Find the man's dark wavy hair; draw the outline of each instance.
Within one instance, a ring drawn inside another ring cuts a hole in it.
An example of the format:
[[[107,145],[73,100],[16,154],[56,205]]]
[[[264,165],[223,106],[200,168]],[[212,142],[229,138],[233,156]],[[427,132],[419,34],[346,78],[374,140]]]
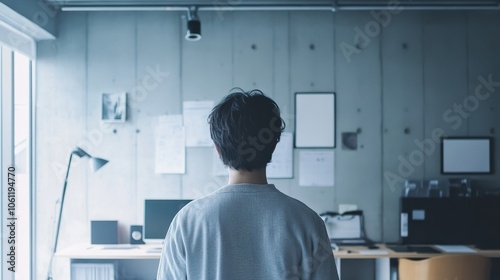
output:
[[[261,91],[256,89],[246,92],[238,88],[232,90],[230,94],[223,98],[220,103],[214,107],[208,118],[211,136],[219,152],[224,165],[236,170],[241,170],[250,171],[265,168],[267,164],[271,161],[272,155],[283,131],[285,127],[284,121],[280,116],[280,110],[277,104],[270,98],[264,95]]]

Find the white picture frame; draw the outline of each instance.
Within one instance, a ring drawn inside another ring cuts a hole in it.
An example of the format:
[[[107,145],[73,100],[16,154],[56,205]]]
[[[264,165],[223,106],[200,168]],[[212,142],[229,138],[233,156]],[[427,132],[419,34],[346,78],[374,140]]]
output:
[[[295,148],[335,148],[336,144],[336,114],[335,109],[336,107],[335,92],[297,92],[295,95]]]
[[[127,97],[126,93],[102,93],[101,102],[101,119],[103,122],[120,123],[126,121],[127,105]]]

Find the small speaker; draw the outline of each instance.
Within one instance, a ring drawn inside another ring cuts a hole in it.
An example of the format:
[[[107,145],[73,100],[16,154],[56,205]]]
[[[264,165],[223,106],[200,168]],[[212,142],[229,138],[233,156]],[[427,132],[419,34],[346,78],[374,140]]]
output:
[[[145,244],[145,242],[143,240],[143,226],[141,225],[131,225],[130,230],[130,244]]]
[[[118,244],[118,221],[91,221],[91,244]]]

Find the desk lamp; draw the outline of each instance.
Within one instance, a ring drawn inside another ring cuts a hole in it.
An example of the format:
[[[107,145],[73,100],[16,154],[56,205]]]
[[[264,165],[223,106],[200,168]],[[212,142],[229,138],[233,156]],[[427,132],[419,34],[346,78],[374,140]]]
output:
[[[56,233],[54,241],[53,249],[50,260],[47,279],[52,280],[52,264],[55,253],[56,253],[59,233],[61,221],[61,218],[66,190],[70,168],[73,156],[75,155],[81,158],[84,157],[89,157],[91,161],[89,161],[92,172],[95,172],[105,165],[109,161],[104,159],[91,156],[86,152],[77,146],[71,153],[69,159],[64,182],[62,194],[61,201],[57,223]]]

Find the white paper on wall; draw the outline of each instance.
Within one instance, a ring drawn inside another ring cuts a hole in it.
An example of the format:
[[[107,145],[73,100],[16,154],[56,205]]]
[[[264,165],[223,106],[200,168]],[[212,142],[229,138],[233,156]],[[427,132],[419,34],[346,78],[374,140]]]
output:
[[[182,115],[180,114],[173,114],[169,115],[162,115],[158,117],[158,121],[159,125],[176,126],[183,126],[182,117]]]
[[[334,150],[317,150],[311,151],[299,151],[299,186],[323,186],[334,187]]]
[[[209,147],[213,145],[210,135],[209,125],[207,119],[214,105],[214,101],[183,101],[183,116],[184,126],[186,130],[186,147]]]
[[[293,133],[287,132],[283,132],[272,156],[272,160],[267,166],[267,174],[268,178],[293,178]]]
[[[155,130],[155,173],[160,174],[185,174],[185,129],[178,120],[182,120],[179,115],[173,115],[171,116],[161,116],[159,119],[159,123]]]

